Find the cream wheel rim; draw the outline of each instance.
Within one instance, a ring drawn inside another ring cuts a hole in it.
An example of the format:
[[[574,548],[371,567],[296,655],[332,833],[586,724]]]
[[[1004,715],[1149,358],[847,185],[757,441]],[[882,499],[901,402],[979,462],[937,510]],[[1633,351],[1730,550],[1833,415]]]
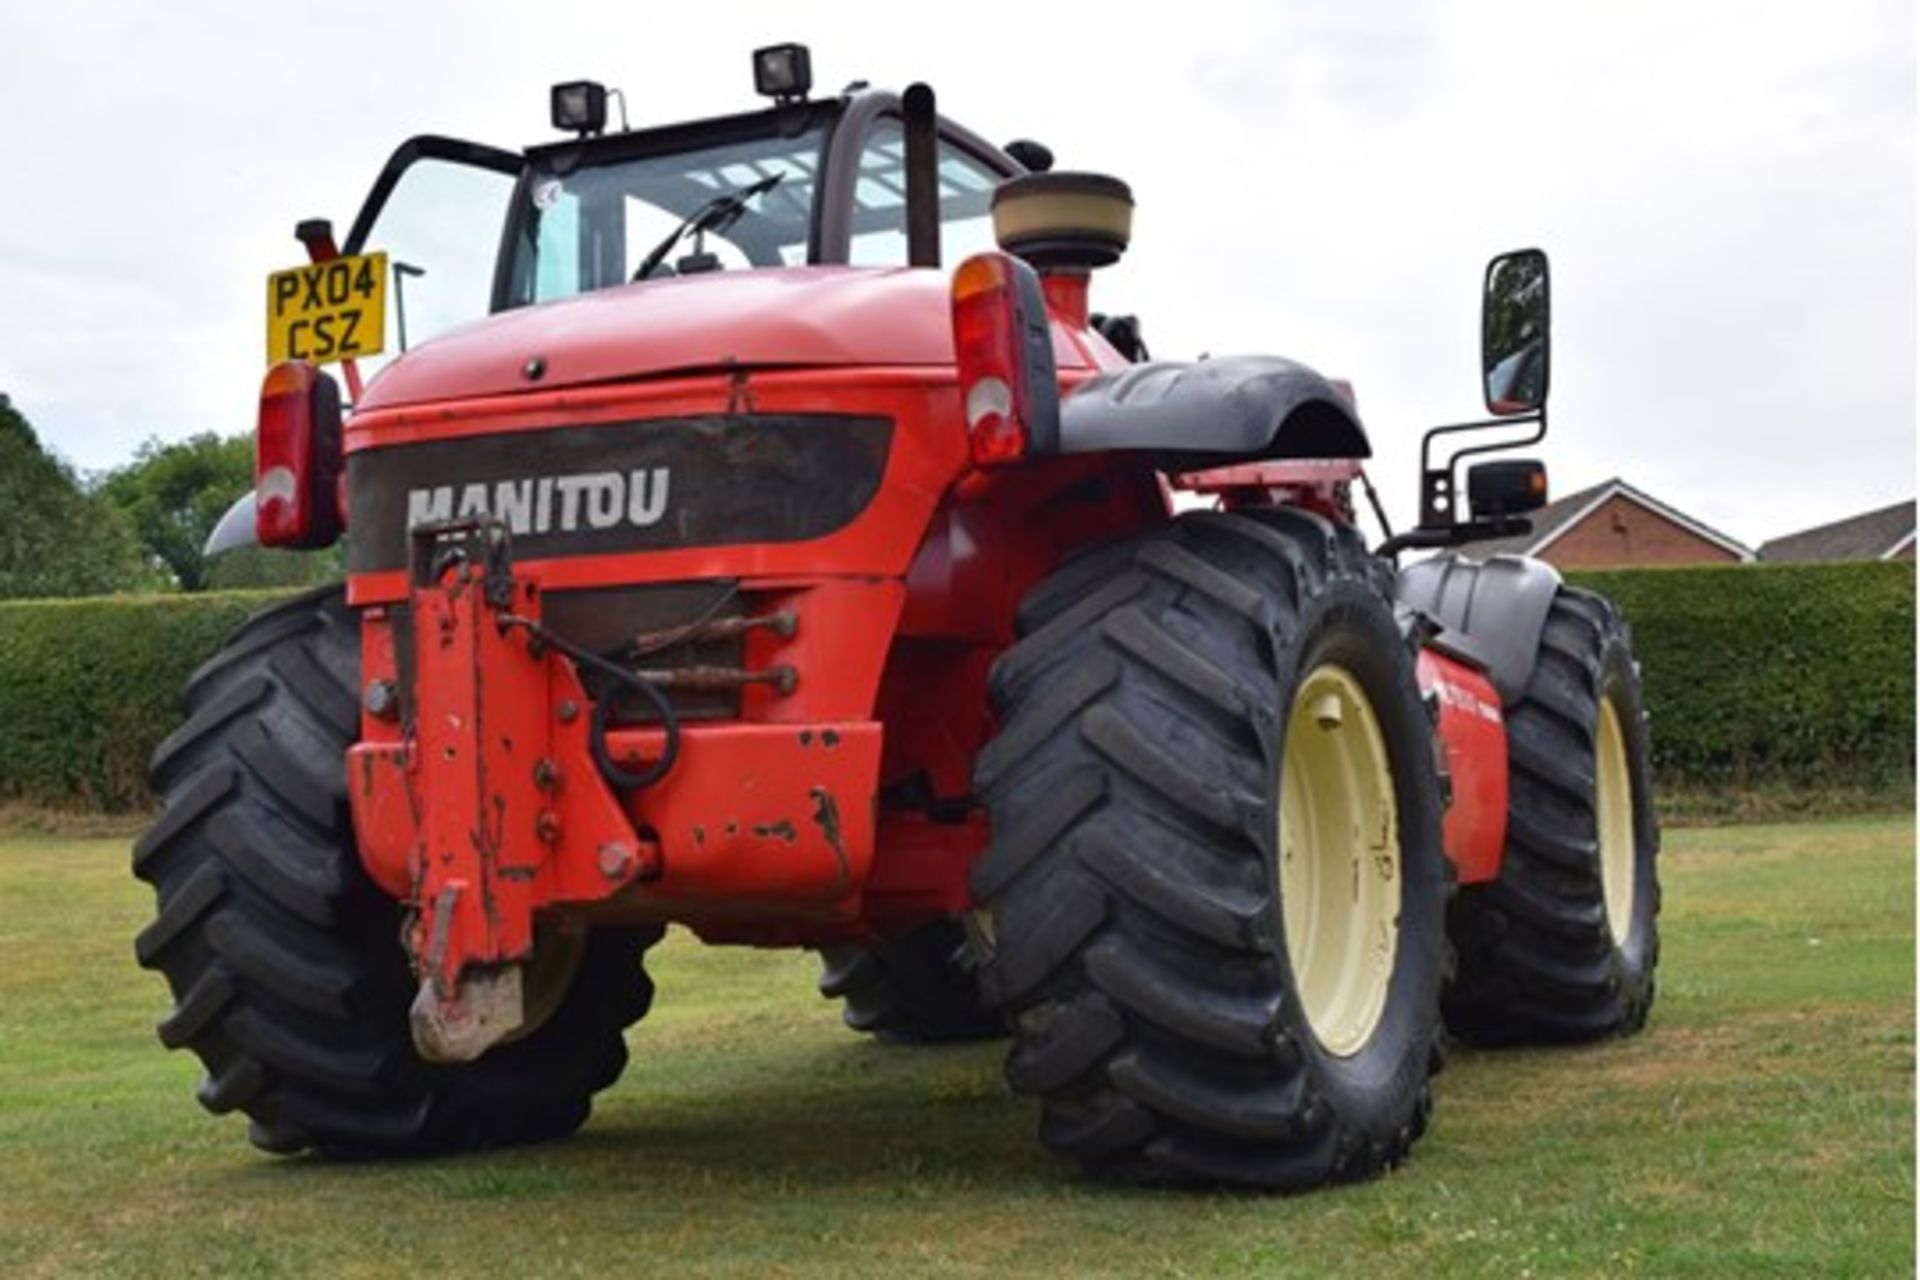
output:
[[[520,1026],[500,1040],[502,1044],[519,1040],[537,1031],[557,1012],[571,991],[585,956],[588,938],[588,929],[577,921],[557,924],[536,923],[532,956],[523,966],[522,983],[523,1020]]]
[[[1595,799],[1601,880],[1608,926],[1615,945],[1624,947],[1631,929],[1636,890],[1635,879],[1636,845],[1633,820],[1631,778],[1619,715],[1612,700],[1602,698],[1597,730]]]
[[[1293,698],[1281,759],[1278,866],[1286,947],[1296,992],[1309,1027],[1326,1052],[1343,1057],[1355,1055],[1370,1041],[1384,1014],[1397,953],[1402,877],[1397,806],[1389,757],[1376,713],[1360,683],[1344,667],[1328,662],[1312,669]]]

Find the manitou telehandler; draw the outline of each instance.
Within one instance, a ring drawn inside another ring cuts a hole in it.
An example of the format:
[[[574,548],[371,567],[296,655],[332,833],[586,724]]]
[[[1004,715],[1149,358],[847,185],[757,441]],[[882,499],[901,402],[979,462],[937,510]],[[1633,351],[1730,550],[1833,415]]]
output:
[[[244,625],[186,688],[186,719],[152,761],[167,806],[134,855],[160,906],[136,948],[174,993],[159,1038],[200,1055],[208,1109],[245,1112],[261,1148],[352,1155],[433,1152],[550,1138],[573,1131],[626,1063],[625,1033],[651,1003],[641,957],[673,922],[714,943],[816,948],[852,1026],[905,1042],[1010,1034],[1008,1082],[1039,1101],[1041,1140],[1102,1177],[1298,1189],[1374,1173],[1400,1160],[1426,1127],[1442,1031],[1474,1043],[1594,1039],[1640,1028],[1653,998],[1658,898],[1646,720],[1627,629],[1611,604],[1521,557],[1397,559],[1520,531],[1546,492],[1538,462],[1460,463],[1449,434],[1516,423],[1546,432],[1548,263],[1538,250],[1500,255],[1488,268],[1482,341],[1490,421],[1434,429],[1423,440],[1418,524],[1369,551],[1355,523],[1369,445],[1347,388],[1278,356],[1149,360],[1134,320],[1090,313],[1089,276],[1128,247],[1132,197],[1114,178],[1056,171],[1038,143],[996,147],[938,114],[928,88],[812,96],[807,51],[789,44],[753,55],[766,110],[644,130],[608,129],[609,90],[585,81],[552,90],[553,123],[571,136],[517,153],[427,136],[399,147],[341,243],[321,220],[299,226],[311,262],[268,281],[270,365],[259,402],[256,486],[214,540],[313,549],[346,539],[346,583],[282,603]]]

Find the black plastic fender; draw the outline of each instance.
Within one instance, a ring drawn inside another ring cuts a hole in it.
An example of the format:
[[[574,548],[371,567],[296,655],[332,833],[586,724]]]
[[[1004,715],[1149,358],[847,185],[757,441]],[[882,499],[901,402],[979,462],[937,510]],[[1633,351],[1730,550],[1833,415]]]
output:
[[[1072,454],[1116,450],[1151,450],[1166,470],[1191,470],[1243,460],[1283,458],[1362,458],[1372,453],[1364,430],[1344,395],[1327,379],[1298,362],[1271,356],[1233,356],[1190,363],[1157,361],[1097,375],[1075,386],[1062,402],[1060,452]]]
[[[1450,554],[1433,557],[1399,571],[1395,593],[1399,602],[1440,624],[1439,645],[1483,667],[1505,706],[1512,705],[1530,682],[1547,616],[1562,581],[1557,569],[1541,559],[1499,554],[1482,561]]]

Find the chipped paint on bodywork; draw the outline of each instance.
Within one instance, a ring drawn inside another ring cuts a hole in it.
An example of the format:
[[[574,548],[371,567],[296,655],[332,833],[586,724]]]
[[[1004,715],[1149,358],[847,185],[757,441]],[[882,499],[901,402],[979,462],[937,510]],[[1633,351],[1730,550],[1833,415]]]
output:
[[[836,859],[840,877],[843,883],[849,878],[850,869],[837,805],[831,792],[824,787],[816,786],[810,792],[815,804],[813,820],[820,828],[826,842]]]

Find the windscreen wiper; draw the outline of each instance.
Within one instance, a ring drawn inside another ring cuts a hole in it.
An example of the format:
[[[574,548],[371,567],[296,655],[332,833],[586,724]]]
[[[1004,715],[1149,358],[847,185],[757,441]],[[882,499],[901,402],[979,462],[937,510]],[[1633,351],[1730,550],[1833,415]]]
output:
[[[724,231],[743,215],[749,202],[774,188],[787,175],[783,172],[769,175],[737,191],[720,194],[706,201],[684,220],[642,260],[631,279],[636,282],[647,278],[658,268],[677,243],[690,231],[702,233]]]

